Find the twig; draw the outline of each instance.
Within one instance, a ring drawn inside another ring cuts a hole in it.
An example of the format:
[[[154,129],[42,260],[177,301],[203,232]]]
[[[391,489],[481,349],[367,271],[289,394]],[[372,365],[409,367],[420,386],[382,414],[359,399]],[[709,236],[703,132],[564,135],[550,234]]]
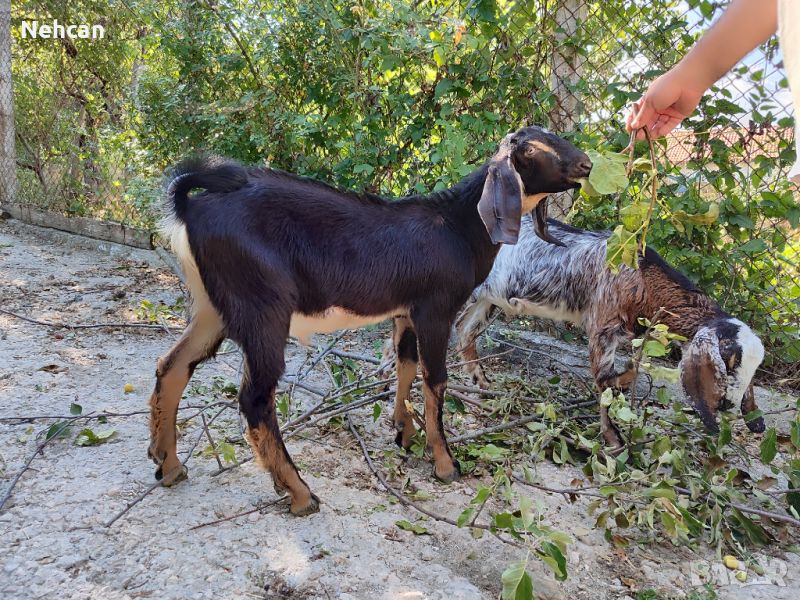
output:
[[[139,503],[156,488],[162,485],[162,481],[157,481],[144,490],[139,496],[127,504],[124,508],[105,523],[105,527],[109,528],[118,520],[130,511],[133,507]],[[195,442],[189,450],[181,464],[182,467],[185,467],[203,436],[206,433],[202,430]],[[215,421],[228,407],[226,406],[216,413],[207,423],[209,425]]]
[[[234,469],[253,460],[254,456],[249,456],[251,457],[246,458],[227,466],[222,467],[222,468],[212,473],[211,476],[214,477],[219,475],[223,473]]]
[[[366,444],[361,436],[357,431],[349,415],[348,414],[347,419],[348,426],[351,432],[359,444],[369,468],[384,488],[404,506],[410,507],[423,514],[435,520],[459,527],[457,522],[449,518],[431,511],[421,506],[415,502],[409,499],[390,485],[383,475],[376,467],[370,456]],[[515,542],[500,537],[491,527],[482,524],[472,523],[470,527],[489,531],[502,542],[519,547],[524,547]]]
[[[60,434],[64,432],[72,424],[71,420],[62,424],[50,437],[46,437],[45,440],[40,443],[32,454],[25,463],[22,468],[12,480],[3,497],[0,501],[0,511],[1,511],[9,499],[15,487],[23,475],[29,468],[36,456],[52,441],[58,438]]]
[[[164,326],[160,324],[144,323],[110,323],[88,324],[72,324],[47,322],[34,319],[0,308],[0,313],[5,314],[30,323],[42,326],[60,329],[76,330],[106,328],[136,328],[160,330],[163,331],[165,328],[170,331],[181,331],[185,328],[174,326]]]
[[[338,409],[325,413],[319,417],[306,423],[284,435],[284,440],[296,435],[308,427],[312,426],[321,421],[326,420],[338,415],[348,413],[352,411],[384,398],[391,396],[394,392],[389,390],[346,405]]]
[[[452,444],[459,443],[478,438],[486,434],[495,433],[520,426],[530,422],[542,420],[542,415],[530,415],[515,420],[488,427],[453,438],[448,441]],[[563,407],[562,410],[568,411],[598,405],[595,400],[582,402],[573,404]]]
[[[150,414],[149,410],[134,411],[121,413],[113,412],[94,412],[83,415],[20,415],[16,416],[0,417],[0,422],[19,421],[23,422],[41,420],[78,420],[82,419],[91,420],[103,418],[122,418],[139,415]],[[236,402],[220,402],[222,401],[204,405],[189,405],[177,408],[179,411],[192,410],[196,409],[205,410],[223,404],[230,407],[236,407]],[[189,420],[198,415],[193,415],[182,420]]]
[[[742,512],[753,514],[777,521],[786,523],[796,527],[800,528],[800,520],[796,519],[791,516],[769,511],[754,508],[734,502],[728,502],[727,505]],[[691,497],[692,493],[689,489],[676,486],[673,488],[680,493]],[[712,499],[712,495],[708,494],[704,496],[706,500]]]
[[[367,355],[336,350],[334,348],[330,353],[336,356],[344,358],[348,358],[365,362],[368,362],[372,364],[381,365],[381,360]]]
[[[221,469],[223,468],[223,464],[220,458],[215,444],[210,433],[206,419],[205,414],[201,412],[200,415],[201,416],[203,429],[208,440],[213,453],[219,468]]]
[[[576,488],[565,488],[561,489],[548,487],[543,485],[529,482],[515,474],[511,477],[516,481],[523,484],[546,492],[567,495],[582,495],[594,497],[607,498],[601,494],[587,491],[589,489],[595,489],[600,486],[592,486]]]
[[[205,527],[215,525],[224,522],[230,521],[239,517],[248,515],[262,510],[279,503],[289,497],[285,495],[278,498],[258,506],[252,509],[212,521],[203,523],[190,527],[188,531],[191,531]]]
[[[447,393],[458,399],[462,401],[478,408],[484,411],[488,410],[486,406],[478,400],[456,390],[448,388]]]

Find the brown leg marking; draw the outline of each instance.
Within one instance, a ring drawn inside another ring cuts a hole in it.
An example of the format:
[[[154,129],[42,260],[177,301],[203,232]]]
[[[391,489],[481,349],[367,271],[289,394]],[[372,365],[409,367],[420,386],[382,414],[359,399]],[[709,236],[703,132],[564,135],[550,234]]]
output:
[[[592,374],[599,393],[610,387],[616,390],[623,390],[630,386],[633,380],[633,371],[632,367],[620,374],[616,373],[614,365],[615,354],[623,328],[620,322],[616,320],[610,320],[601,327],[591,332],[589,343],[589,355]],[[601,435],[608,446],[617,449],[621,448],[623,444],[618,431],[608,415],[608,408],[600,405],[600,414]]]
[[[261,467],[271,472],[276,490],[288,490],[291,497],[291,503],[290,512],[296,516],[306,516],[319,511],[319,499],[312,493],[307,485],[302,479],[287,452],[279,433],[273,432],[267,423],[261,423],[255,428],[247,427],[246,436],[253,450],[255,458]]]
[[[482,389],[488,389],[490,386],[490,381],[486,375],[484,370],[479,361],[480,359],[477,349],[475,339],[471,339],[461,351],[462,360],[467,363],[464,366],[464,371],[470,376],[473,383]]]
[[[485,371],[479,361],[480,357],[477,350],[477,339],[481,331],[485,329],[489,318],[494,309],[493,305],[484,301],[470,300],[458,318],[456,324],[458,343],[462,360],[466,363],[463,367],[464,372],[470,377],[473,383],[483,389],[489,389],[491,381],[486,375]]]
[[[623,447],[623,443],[620,435],[616,427],[610,419],[608,413],[608,408],[601,405],[600,408],[600,416],[601,434],[607,446],[608,446],[614,449],[619,449]]]
[[[417,339],[410,320],[404,317],[394,318],[393,327],[393,336],[396,358],[397,383],[394,412],[394,422],[397,432],[396,443],[403,448],[408,449],[416,432],[413,415],[405,403],[411,404],[411,387],[416,376],[418,356],[417,351]]]
[[[186,470],[178,460],[176,448],[176,417],[180,399],[196,365],[213,354],[222,340],[224,324],[214,310],[207,310],[197,314],[179,339],[166,355],[158,360],[157,367],[155,388],[150,398],[150,422],[151,442],[147,453],[158,466],[156,477],[166,486],[170,486],[186,478]]]
[[[446,383],[439,384],[429,388],[426,382],[423,386],[425,401],[425,416],[427,441],[433,455],[435,476],[440,480],[446,483],[450,483],[459,479],[461,474],[459,465],[452,457],[444,435],[442,423],[442,408],[444,395],[446,388]]]

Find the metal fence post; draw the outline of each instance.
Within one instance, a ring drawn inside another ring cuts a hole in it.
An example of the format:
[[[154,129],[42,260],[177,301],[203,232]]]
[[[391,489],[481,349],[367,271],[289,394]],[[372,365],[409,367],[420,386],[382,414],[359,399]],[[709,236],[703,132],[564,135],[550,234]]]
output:
[[[12,69],[11,36],[11,9],[10,0],[0,0],[0,204],[16,203],[17,191],[15,137],[13,102]]]

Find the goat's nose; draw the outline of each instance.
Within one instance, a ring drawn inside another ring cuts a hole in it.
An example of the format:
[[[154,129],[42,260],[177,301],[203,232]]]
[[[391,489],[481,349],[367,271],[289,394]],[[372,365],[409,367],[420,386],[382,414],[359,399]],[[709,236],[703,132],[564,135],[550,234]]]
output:
[[[592,169],[593,165],[590,159],[587,157],[578,163],[576,167],[576,171],[582,176],[588,176]]]

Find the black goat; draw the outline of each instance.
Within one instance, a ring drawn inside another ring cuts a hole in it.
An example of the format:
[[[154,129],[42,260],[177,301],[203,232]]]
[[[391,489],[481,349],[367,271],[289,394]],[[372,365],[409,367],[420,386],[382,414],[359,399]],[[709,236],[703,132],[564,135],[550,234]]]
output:
[[[461,473],[447,446],[442,425],[442,404],[446,381],[446,355],[449,333],[458,310],[490,271],[501,243],[516,243],[522,212],[537,210],[538,233],[547,238],[543,215],[546,194],[573,188],[592,169],[588,157],[566,141],[542,129],[529,126],[505,137],[493,159],[447,191],[391,201],[377,196],[340,191],[316,181],[269,169],[246,169],[234,163],[210,159],[178,166],[169,188],[167,208],[173,215],[164,222],[164,230],[182,265],[192,297],[192,320],[182,337],[158,363],[155,388],[151,398],[151,456],[158,466],[156,477],[168,486],[187,476],[176,455],[175,418],[180,396],[197,364],[213,355],[225,336],[241,346],[246,361],[238,402],[247,422],[247,437],[260,464],[271,472],[276,489],[290,492],[292,514],[303,515],[317,511],[319,502],[298,473],[281,439],[273,398],[284,367],[284,350],[289,334],[305,340],[311,333],[354,327],[393,318],[399,380],[394,418],[400,444],[408,448],[415,428],[406,404],[418,357],[422,362],[427,440],[433,451],[435,476],[448,483]],[[196,187],[206,191],[189,199],[188,193]]]

